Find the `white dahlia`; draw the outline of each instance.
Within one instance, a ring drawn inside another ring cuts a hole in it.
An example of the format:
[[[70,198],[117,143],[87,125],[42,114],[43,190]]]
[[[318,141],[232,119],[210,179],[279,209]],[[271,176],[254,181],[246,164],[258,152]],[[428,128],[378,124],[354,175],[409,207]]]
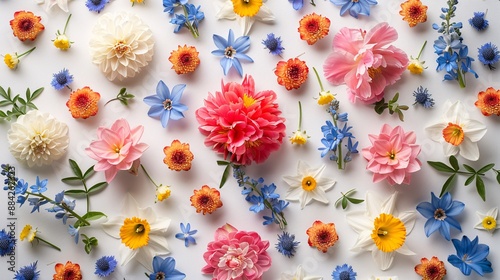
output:
[[[141,68],[148,65],[148,62],[152,60],[154,43],[153,35],[149,27],[136,15],[129,13],[106,13],[99,18],[92,31],[92,36],[90,40],[90,47],[92,58],[92,62],[98,65],[101,70],[110,81],[114,81],[117,77],[120,81],[128,77],[133,77],[139,72]]]
[[[69,142],[68,127],[65,123],[61,122],[48,113],[41,112],[37,110],[30,110],[27,114],[20,116],[14,124],[13,122],[8,132],[8,139],[10,146],[10,150],[13,156],[18,160],[26,163],[29,167],[47,165],[51,164],[53,160],[59,159],[66,153]]]

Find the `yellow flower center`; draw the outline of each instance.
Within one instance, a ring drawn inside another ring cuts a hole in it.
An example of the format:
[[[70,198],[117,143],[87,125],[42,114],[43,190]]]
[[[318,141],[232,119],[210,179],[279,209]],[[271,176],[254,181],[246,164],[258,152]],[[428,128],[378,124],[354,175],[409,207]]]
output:
[[[231,0],[233,4],[233,12],[242,17],[249,16],[247,17],[252,17],[256,15],[259,11],[261,6],[262,6],[263,2],[262,0]]]
[[[302,131],[295,131],[292,137],[290,137],[290,140],[291,144],[295,144],[302,145],[306,144],[307,141],[306,134],[301,132]]]
[[[404,244],[406,237],[406,228],[403,222],[399,219],[395,217],[390,214],[383,213],[375,219],[374,224],[374,228],[372,232],[371,237],[379,250],[387,253],[392,252],[400,248]]]
[[[320,105],[324,105],[328,104],[335,99],[334,95],[332,93],[328,92],[321,92],[317,102]]]
[[[459,145],[463,142],[464,138],[464,133],[462,128],[460,125],[454,124],[450,122],[447,127],[443,129],[442,133],[445,140],[447,142],[455,146]]]
[[[120,229],[120,236],[122,243],[131,249],[134,250],[147,245],[149,241],[150,226],[147,220],[134,217],[131,218],[126,218],[123,223],[122,227]]]
[[[4,61],[7,66],[11,69],[14,69],[17,65],[19,61],[18,57],[15,54],[14,56],[10,54],[6,54],[4,57]]]
[[[243,97],[243,103],[246,108],[247,108],[254,104],[257,101],[254,98],[245,93]]]
[[[66,50],[70,48],[71,46],[69,39],[63,33],[62,35],[58,35],[54,41],[54,43],[53,43],[55,47],[60,49],[62,50]]]
[[[113,47],[113,48],[115,52],[118,57],[121,57],[131,51],[131,47],[123,40],[118,40],[120,41],[117,41]]]
[[[161,187],[157,189],[157,199],[158,201],[162,201],[166,199],[171,196],[171,191],[169,187],[167,186],[159,186]]]
[[[306,191],[313,191],[316,187],[317,182],[316,181],[314,177],[310,176],[307,176],[302,179],[302,188]]]
[[[495,219],[493,217],[489,216],[488,216],[484,218],[482,222],[483,227],[487,230],[491,230],[495,229],[497,224]]]
[[[372,81],[373,80],[377,77],[377,76],[381,74],[382,70],[381,67],[376,68],[370,67],[368,69],[368,74]]]
[[[20,234],[20,240],[22,241],[27,238],[29,242],[31,242],[35,239],[37,231],[36,228],[33,232],[32,230],[32,226],[28,224],[23,228],[23,229]]]
[[[387,155],[391,160],[394,160],[396,157],[396,152],[393,150],[392,149],[390,152],[388,150]]]
[[[407,69],[413,74],[419,74],[423,73],[424,69],[423,65],[417,60],[412,60],[412,62],[408,65]]]

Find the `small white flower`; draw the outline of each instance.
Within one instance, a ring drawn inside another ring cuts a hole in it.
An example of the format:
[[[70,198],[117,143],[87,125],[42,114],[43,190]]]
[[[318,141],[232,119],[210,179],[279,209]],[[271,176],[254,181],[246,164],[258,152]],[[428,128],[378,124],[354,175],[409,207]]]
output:
[[[247,36],[252,26],[255,21],[270,22],[274,21],[274,15],[264,2],[267,0],[216,0],[215,3],[217,12],[216,13],[216,18],[219,19],[237,20],[238,24],[241,26],[243,36]],[[239,11],[239,8],[235,8],[235,3],[237,7],[240,7],[248,5],[254,5],[259,6],[258,11],[255,15],[249,16],[242,16],[238,13],[247,12],[245,11]]]
[[[399,280],[399,277],[397,276],[373,276],[369,279],[372,280]]]
[[[67,12],[69,11],[68,6],[68,0],[35,0],[37,3],[41,5],[44,4],[44,9],[47,13],[53,6],[57,5],[62,11]]]
[[[16,122],[12,124],[8,132],[8,139],[10,146],[10,151],[16,159],[26,164],[30,167],[35,166],[50,165],[54,160],[58,160],[66,153],[69,142],[68,127],[65,123],[59,121],[50,114],[41,112],[37,110],[29,110],[26,114],[19,117]]]
[[[498,209],[499,208],[495,207],[491,209],[485,214],[482,213],[478,211],[475,211],[479,218],[479,222],[476,224],[474,228],[479,229],[486,230],[493,234],[495,230],[500,228],[500,225],[497,220],[498,213]]]
[[[305,271],[302,269],[302,265],[299,265],[296,269],[295,273],[292,275],[293,274],[283,273],[281,275],[280,280],[322,280],[323,278],[324,277],[316,276],[307,276]]]
[[[298,161],[297,175],[293,176],[284,176],[283,179],[290,187],[286,195],[285,199],[291,201],[299,201],[302,209],[313,200],[316,200],[323,203],[328,204],[329,202],[325,192],[332,188],[336,182],[330,178],[322,178],[321,175],[325,168],[325,164],[318,168],[312,168],[307,164],[301,161]]]

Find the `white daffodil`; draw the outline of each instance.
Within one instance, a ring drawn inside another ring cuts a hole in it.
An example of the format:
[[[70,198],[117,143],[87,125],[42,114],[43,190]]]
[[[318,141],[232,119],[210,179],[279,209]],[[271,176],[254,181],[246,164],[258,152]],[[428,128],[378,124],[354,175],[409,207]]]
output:
[[[139,208],[134,198],[129,194],[126,198],[121,212],[123,216],[117,216],[102,224],[103,229],[108,235],[121,240],[119,251],[120,257],[120,264],[124,265],[134,258],[145,267],[152,271],[152,260],[155,255],[164,255],[169,254],[168,245],[166,237],[166,232],[171,220],[168,218],[156,216],[151,207],[143,208]]]
[[[353,230],[359,235],[355,244],[351,250],[359,252],[364,251],[370,251],[379,268],[383,270],[390,268],[396,252],[405,255],[415,255],[405,244],[406,238],[413,228],[415,223],[415,211],[409,211],[398,213],[395,208],[397,192],[393,194],[384,201],[372,193],[367,192],[366,197],[366,211],[355,211],[351,212],[346,215],[347,221]]]
[[[221,19],[236,20],[242,29],[242,35],[246,36],[249,32],[252,26],[255,21],[270,22],[274,21],[274,16],[270,9],[265,5],[266,0],[215,0],[216,10],[216,18]]]
[[[484,124],[476,120],[470,119],[469,114],[463,104],[459,100],[452,104],[448,99],[444,105],[444,113],[441,121],[425,128],[426,131],[431,139],[442,144],[445,156],[450,157],[448,156],[459,154],[466,159],[474,161],[479,160],[479,150],[476,142],[478,142],[485,134],[487,130]]]
[[[322,280],[323,278],[324,277],[316,276],[307,276],[305,271],[302,269],[302,265],[299,265],[296,269],[295,273],[293,274],[282,273],[280,279],[281,280]]]
[[[293,176],[284,176],[283,179],[290,187],[286,195],[285,199],[291,201],[299,201],[302,209],[313,199],[323,203],[328,204],[329,202],[325,192],[332,188],[335,183],[335,180],[328,178],[322,178],[321,174],[325,168],[325,164],[318,168],[312,168],[307,164],[301,161],[298,161],[297,175]]]
[[[69,11],[68,6],[68,0],[35,0],[39,5],[44,4],[44,8],[47,13],[52,7],[56,5],[62,10],[65,12],[67,12]]]
[[[498,209],[499,208],[495,207],[491,209],[485,214],[481,213],[477,210],[476,213],[480,219],[478,223],[476,224],[474,228],[479,229],[486,230],[493,234],[493,233],[496,229],[500,228],[500,225],[497,220],[498,213]]]

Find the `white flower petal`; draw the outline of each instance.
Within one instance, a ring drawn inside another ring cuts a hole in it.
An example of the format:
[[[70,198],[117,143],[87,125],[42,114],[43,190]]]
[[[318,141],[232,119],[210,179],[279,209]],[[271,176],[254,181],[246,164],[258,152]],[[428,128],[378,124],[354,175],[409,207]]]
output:
[[[119,232],[125,218],[121,216],[117,216],[115,217],[109,218],[107,222],[101,224],[101,226],[105,233],[115,238],[119,239],[120,237]]]
[[[411,251],[405,243],[400,247],[400,248],[395,251],[397,252],[404,255],[415,255],[415,252]]]
[[[373,219],[367,215],[365,211],[352,211],[346,214],[346,220],[353,230],[360,234],[361,233],[365,231],[370,231],[372,230],[374,225],[373,223]]]
[[[464,158],[473,161],[475,161],[479,159],[479,150],[477,145],[478,144],[469,140],[471,139],[465,138],[464,138],[462,143],[460,145],[460,155]]]
[[[425,130],[427,134],[430,139],[436,142],[440,142],[444,141],[443,134],[442,134],[444,127],[445,129],[447,125],[448,124],[444,122],[440,122],[430,126],[426,127]]]
[[[460,149],[458,146],[455,146],[447,142],[443,141],[442,143],[443,147],[443,152],[446,157],[448,157],[452,155],[455,155],[459,153]]]
[[[394,258],[395,252],[386,253],[379,250],[373,250],[372,252],[372,256],[375,261],[381,270],[387,270],[392,264]]]
[[[414,211],[406,211],[399,214],[398,217],[405,225],[407,232],[406,234],[408,235],[413,229],[416,221],[416,212]]]
[[[124,266],[125,265],[137,255],[139,251],[137,250],[132,250],[127,247],[123,244],[120,244],[119,250],[120,260],[120,265]]]
[[[464,123],[463,128],[464,133],[466,138],[468,138],[473,142],[477,142],[482,139],[482,138],[486,133],[487,131],[487,127],[482,123],[476,120],[470,119]]]
[[[370,231],[366,231],[361,233],[360,233],[356,242],[351,249],[351,251],[357,252],[366,251],[379,251],[371,237],[371,233]]]
[[[318,188],[317,188],[312,191],[309,192],[309,196],[313,199],[320,202],[327,204],[329,203],[329,201],[327,197],[325,192],[322,190]]]
[[[378,216],[381,212],[382,206],[383,208],[383,203],[381,199],[376,195],[373,193],[368,191],[366,194],[366,199],[365,199],[368,215],[369,217],[374,218]]]

